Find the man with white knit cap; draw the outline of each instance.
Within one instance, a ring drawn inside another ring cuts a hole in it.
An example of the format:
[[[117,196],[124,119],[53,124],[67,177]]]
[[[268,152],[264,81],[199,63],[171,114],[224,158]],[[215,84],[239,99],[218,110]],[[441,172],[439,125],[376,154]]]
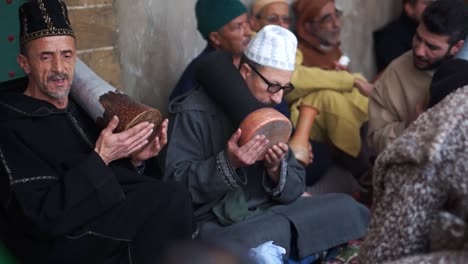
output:
[[[297,46],[297,40],[293,33],[278,26],[269,25],[259,32],[259,36],[255,37],[248,46],[241,59],[240,68],[240,73],[245,80],[252,94],[260,101],[267,104],[276,104],[280,103],[284,92],[291,92],[294,88],[290,82],[295,62],[295,54]],[[261,81],[263,78],[263,85],[257,85],[259,75]],[[265,90],[265,84],[269,86]]]
[[[336,194],[308,197],[301,197],[305,189],[305,175],[303,167],[297,162],[286,143],[275,144],[262,156],[269,142],[262,134],[241,145],[238,141],[243,132],[239,128],[239,113],[252,109],[252,105],[271,106],[279,102],[284,93],[295,89],[290,82],[294,68],[297,39],[290,31],[278,26],[271,25],[263,28],[251,41],[241,59],[239,68],[234,67],[230,55],[219,51],[211,54],[200,65],[195,74],[200,84],[194,91],[170,103],[169,139],[162,165],[165,181],[175,181],[183,183],[190,190],[194,207],[194,217],[199,229],[199,239],[222,238],[239,242],[250,249],[270,240],[286,249],[285,258],[301,259],[365,235],[369,218],[369,211],[346,195]]]

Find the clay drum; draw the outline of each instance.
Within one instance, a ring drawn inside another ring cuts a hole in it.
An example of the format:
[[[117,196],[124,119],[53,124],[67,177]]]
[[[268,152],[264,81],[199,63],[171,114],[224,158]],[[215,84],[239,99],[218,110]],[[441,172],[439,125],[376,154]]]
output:
[[[78,59],[76,63],[75,74],[71,91],[71,95],[77,102],[101,128],[105,128],[111,119],[115,114],[120,120],[115,132],[122,132],[142,122],[147,121],[156,125],[153,134],[147,139],[150,143],[156,135],[157,127],[162,121],[162,115],[158,110],[137,102],[126,94],[124,94],[106,82],[94,73],[88,66]]]
[[[292,126],[288,118],[273,108],[267,107],[256,110],[248,115],[241,123],[239,127],[243,131],[238,143],[242,146],[257,135],[264,135],[270,141],[266,149],[267,151],[272,146],[281,143],[288,143],[290,136],[291,136]],[[266,151],[261,156],[263,160]]]

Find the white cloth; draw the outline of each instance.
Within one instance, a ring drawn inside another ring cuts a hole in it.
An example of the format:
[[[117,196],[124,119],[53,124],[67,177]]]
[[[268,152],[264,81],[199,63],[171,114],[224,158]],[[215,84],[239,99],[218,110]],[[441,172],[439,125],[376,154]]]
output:
[[[250,254],[257,264],[283,264],[282,255],[286,253],[286,250],[282,247],[273,244],[273,241],[268,241],[255,248],[250,249]]]

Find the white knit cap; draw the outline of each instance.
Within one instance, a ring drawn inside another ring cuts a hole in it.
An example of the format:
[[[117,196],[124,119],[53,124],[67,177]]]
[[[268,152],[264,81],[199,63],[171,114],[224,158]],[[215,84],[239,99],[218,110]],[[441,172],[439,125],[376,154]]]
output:
[[[254,16],[258,14],[264,7],[270,4],[278,2],[281,3],[285,3],[283,4],[289,5],[288,1],[286,0],[255,0],[253,4],[252,5],[252,11],[251,11]]]
[[[280,69],[281,70],[294,71],[297,43],[297,39],[292,32],[282,27],[275,25],[267,25],[260,30],[251,41],[244,52],[245,56],[252,61],[264,66]]]

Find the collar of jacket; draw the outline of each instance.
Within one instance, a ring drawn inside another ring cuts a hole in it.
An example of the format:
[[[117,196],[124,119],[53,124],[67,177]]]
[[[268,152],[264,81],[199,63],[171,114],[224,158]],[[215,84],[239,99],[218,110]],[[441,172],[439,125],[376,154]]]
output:
[[[25,77],[2,83],[0,83],[0,107],[6,108],[7,111],[3,111],[0,115],[0,120],[7,119],[14,117],[35,116],[39,117],[54,114],[62,114],[70,111],[70,107],[74,107],[72,103],[65,109],[59,109],[49,102],[24,95],[24,92],[28,83],[27,77]]]
[[[175,98],[170,102],[169,107],[169,112],[173,114],[180,112],[189,111],[194,111],[215,113],[220,110],[216,107],[216,104],[206,93],[203,87],[200,85],[194,89],[189,91],[186,93]]]

